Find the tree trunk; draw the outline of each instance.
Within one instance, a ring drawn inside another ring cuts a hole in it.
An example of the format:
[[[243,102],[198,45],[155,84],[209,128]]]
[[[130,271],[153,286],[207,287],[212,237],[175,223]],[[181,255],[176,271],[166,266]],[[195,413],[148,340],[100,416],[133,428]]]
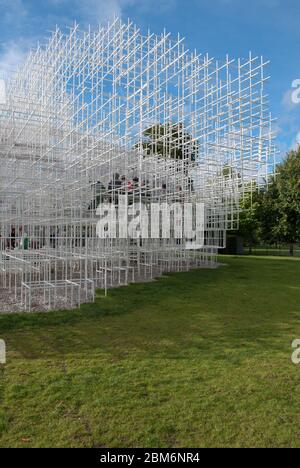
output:
[[[249,254],[252,255],[252,251],[253,243],[251,239],[249,242]]]
[[[292,242],[290,245],[290,249],[289,250],[290,256],[293,256],[294,254],[294,245]]]

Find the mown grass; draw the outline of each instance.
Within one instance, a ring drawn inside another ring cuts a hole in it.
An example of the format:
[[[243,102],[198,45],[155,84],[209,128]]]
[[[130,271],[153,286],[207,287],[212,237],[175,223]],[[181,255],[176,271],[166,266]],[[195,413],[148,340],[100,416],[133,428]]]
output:
[[[8,362],[1,371],[0,398],[0,447],[27,447],[131,447],[292,446],[300,447],[300,398],[299,387],[300,367],[291,363],[291,340],[300,337],[300,260],[245,257],[222,257],[223,266],[216,270],[197,270],[187,273],[174,274],[153,283],[139,284],[110,291],[108,298],[98,297],[95,304],[85,305],[80,310],[42,314],[0,315],[0,338],[7,340]]]

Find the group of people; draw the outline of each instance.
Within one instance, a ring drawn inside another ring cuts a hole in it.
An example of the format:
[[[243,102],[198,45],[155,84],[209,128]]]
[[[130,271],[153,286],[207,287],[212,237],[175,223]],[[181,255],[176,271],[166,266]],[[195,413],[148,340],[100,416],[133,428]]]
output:
[[[16,229],[13,225],[11,228],[10,236],[2,241],[5,243],[1,246],[9,250],[13,250],[17,248],[20,249],[24,250],[28,250],[30,245],[30,240],[28,235],[24,228],[20,225],[18,234],[17,236]]]
[[[150,197],[152,191],[156,188],[155,186],[151,187],[149,180],[144,180],[140,181],[139,177],[136,176],[129,180],[125,175],[120,176],[119,173],[115,173],[109,183],[107,187],[100,181],[91,184],[91,187],[94,193],[94,198],[89,204],[88,210],[95,210],[99,205],[101,203],[107,202],[117,204],[119,195],[128,195],[133,196],[141,194],[144,197]],[[167,194],[168,188],[167,183],[163,182],[159,190],[162,195]],[[176,197],[183,197],[183,193],[182,186],[178,185],[176,188]],[[194,191],[193,182],[189,176],[188,181],[188,187],[190,191]]]
[[[149,182],[144,180],[140,183],[139,177],[134,177],[131,179],[127,179],[125,175],[120,176],[118,173],[115,173],[112,178],[108,184],[107,189],[101,181],[97,181],[97,182],[91,185],[92,190],[94,191],[95,195],[94,199],[90,202],[88,209],[96,209],[99,204],[105,201],[112,203],[118,204],[118,199],[119,195],[126,195],[124,194],[135,195],[140,189],[143,196],[150,196],[150,187]]]

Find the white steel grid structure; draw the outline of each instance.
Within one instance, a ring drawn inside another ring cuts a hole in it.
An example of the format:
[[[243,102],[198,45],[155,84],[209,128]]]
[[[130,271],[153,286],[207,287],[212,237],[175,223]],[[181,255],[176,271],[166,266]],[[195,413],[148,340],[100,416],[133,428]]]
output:
[[[237,227],[240,198],[247,192],[257,189],[274,169],[275,161],[272,126],[265,89],[267,61],[250,55],[245,59],[217,61],[186,49],[182,38],[172,39],[168,33],[142,35],[139,29],[129,21],[125,24],[118,18],[103,27],[82,32],[76,24],[66,35],[57,28],[46,45],[30,52],[22,65],[6,81],[6,94],[0,105],[0,283],[1,293],[8,310],[50,309],[60,307],[72,307],[93,299],[96,286],[104,289],[136,281],[144,281],[170,271],[184,271],[196,267],[215,267],[218,249],[225,246],[225,231]],[[202,249],[191,249],[184,240],[178,240],[172,232],[169,238],[101,238],[97,235],[98,207],[108,201],[117,207],[120,194],[127,195],[130,205],[157,203],[200,202],[205,204],[205,241]]]

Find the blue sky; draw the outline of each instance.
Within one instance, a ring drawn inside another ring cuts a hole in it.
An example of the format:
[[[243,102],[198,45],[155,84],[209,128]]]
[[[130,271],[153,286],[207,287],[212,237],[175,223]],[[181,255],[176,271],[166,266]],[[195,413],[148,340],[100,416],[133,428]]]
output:
[[[75,19],[83,28],[89,24],[93,25],[104,22],[115,14],[125,19],[130,18],[143,30],[150,29],[158,34],[164,27],[173,34],[179,32],[185,37],[188,47],[221,59],[228,53],[234,57],[245,57],[250,50],[270,60],[269,73],[271,77],[268,88],[272,113],[277,117],[278,143],[279,151],[283,154],[300,141],[300,104],[293,104],[291,98],[292,82],[300,77],[300,0],[225,0],[44,0],[0,0],[1,11],[0,26],[0,72],[12,70],[31,46],[35,46],[38,41],[42,43],[56,24],[60,27],[70,26]]]

